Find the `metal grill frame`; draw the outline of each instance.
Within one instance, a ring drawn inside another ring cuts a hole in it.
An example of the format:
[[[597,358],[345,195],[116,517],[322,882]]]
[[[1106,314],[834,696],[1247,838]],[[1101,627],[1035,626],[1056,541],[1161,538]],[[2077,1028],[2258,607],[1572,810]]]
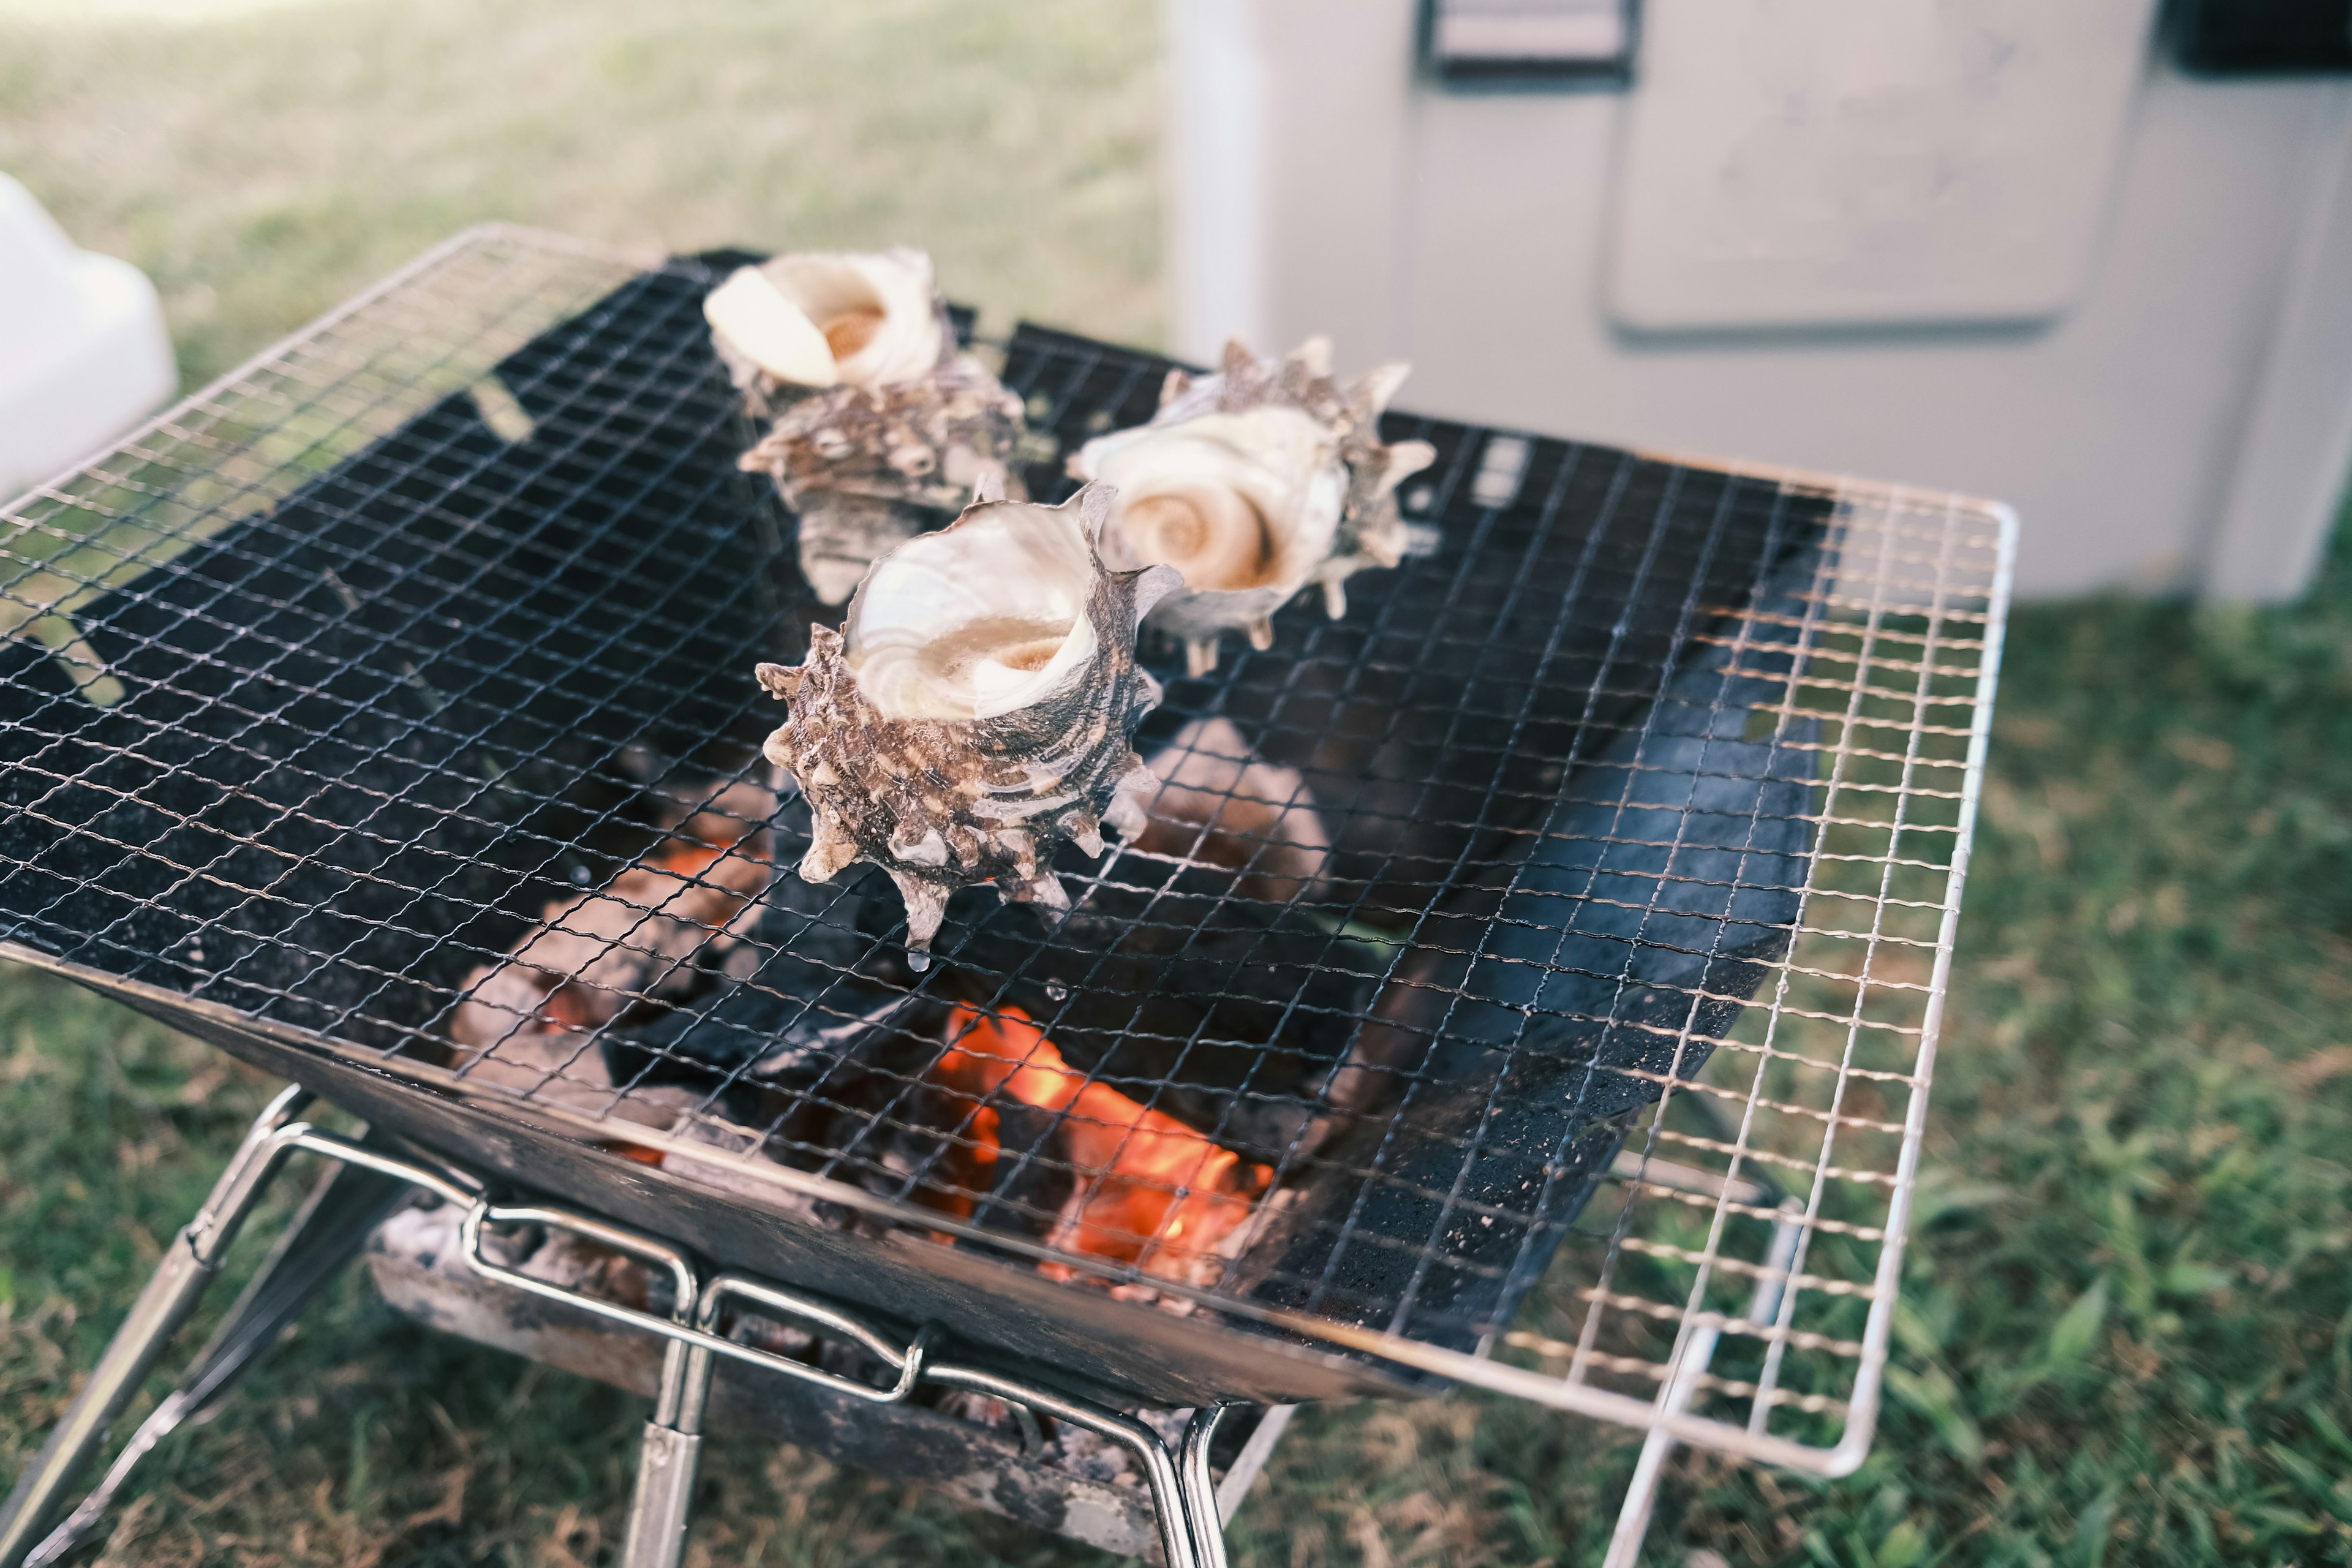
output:
[[[1643,1112],[1610,1182],[1616,1213],[1596,1283],[1585,1281],[1588,1305],[1577,1340],[1519,1330],[1498,1336],[1472,1352],[1160,1281],[1166,1295],[1191,1296],[1206,1310],[1190,1321],[1132,1307],[1100,1320],[1129,1330],[1141,1323],[1194,1350],[1218,1346],[1217,1319],[1249,1320],[1298,1336],[1297,1345],[1260,1344],[1316,1372],[1297,1392],[1307,1396],[1408,1391],[1409,1384],[1368,1371],[1361,1362],[1336,1360],[1315,1347],[1358,1352],[1374,1363],[1482,1386],[1734,1454],[1825,1474],[1850,1472],[1867,1451],[1877,1405],[1901,1259],[1903,1231],[1917,1172],[1918,1151],[1983,763],[2015,547],[2015,519],[2007,510],[1987,503],[1758,467],[1723,469],[1701,461],[1645,455],[1693,473],[1723,472],[1833,499],[1841,542],[1835,572],[1818,573],[1796,636],[1797,659],[1839,658],[1819,639],[1855,638],[1847,707],[1827,777],[1815,780],[1824,793],[1821,828],[1868,832],[1888,827],[1887,820],[1865,816],[1847,820],[1832,809],[1843,786],[1864,792],[1889,787],[1847,775],[1884,764],[1897,767],[1893,824],[1885,855],[1856,857],[1855,865],[1881,872],[1875,895],[1861,899],[1872,919],[1866,933],[1799,921],[1798,941],[1818,936],[1815,947],[1861,935],[1865,948],[1853,1013],[1827,1107],[1777,1104],[1765,1092],[1764,1071],[1778,1059],[1770,1029],[1836,1024],[1790,996],[1810,984],[1834,984],[1830,970],[1798,963],[1794,952],[1773,963],[1770,1001],[1759,994],[1748,1021],[1768,1030],[1763,1040],[1744,1045],[1759,1065],[1742,1098],[1740,1125],[1727,1140],[1664,1127],[1677,1099],[1724,1098],[1722,1087],[1671,1070],[1662,1078],[1658,1105]],[[593,1116],[562,1105],[518,1103],[443,1069],[289,1026],[55,956],[22,942],[5,942],[0,952],[26,963],[58,970],[184,1026],[278,1070],[311,1080],[331,1099],[395,1123],[408,1119],[412,1135],[505,1146],[506,1158],[491,1161],[512,1173],[530,1168],[550,1132],[573,1150],[593,1150],[615,1139],[690,1159],[707,1170],[727,1173],[739,1195],[743,1183],[763,1184],[783,1194],[853,1205],[908,1233],[947,1233],[962,1241],[960,1284],[969,1289],[1027,1292],[1044,1286],[1031,1274],[1026,1288],[1013,1283],[1022,1269],[980,1268],[987,1257],[1094,1268],[1087,1261],[1003,1233],[962,1226],[933,1211],[651,1129]],[[204,446],[202,425],[273,375],[300,381],[307,353],[371,311],[396,317],[404,294],[454,262],[499,250],[618,282],[657,261],[629,258],[556,237],[499,226],[463,234],[320,321],[265,352],[120,443],[114,451],[0,512],[0,524],[26,518],[27,505],[57,507],[120,479],[120,470],[160,440]],[[315,399],[352,393],[340,452],[389,430],[434,396],[467,386],[509,349],[562,315],[543,297],[516,316],[516,300],[488,313],[437,369],[370,366],[310,389]],[[1878,1137],[1877,1162],[1858,1173],[1885,1193],[1880,1222],[1864,1227],[1822,1213],[1846,1086],[1864,1082],[1896,1085],[1905,1099],[1900,1122],[1860,1127],[1856,1137]],[[1765,1183],[1741,1175],[1742,1160],[1753,1164],[1748,1137],[1759,1114],[1819,1120],[1824,1138],[1793,1215]],[[1758,1341],[1767,1346],[1761,1389],[1745,1421],[1691,1411],[1697,1399],[1740,1398],[1736,1383],[1709,1370],[1719,1340],[1726,1335]],[[1660,1247],[1695,1272],[1680,1306],[1616,1286],[1616,1265],[1646,1247]],[[77,686],[112,678],[78,649],[69,626],[39,627],[26,608],[26,577],[41,566],[11,569],[0,595],[16,601],[18,639],[37,636],[68,669],[79,663]],[[1867,1279],[1807,1272],[1803,1251],[1819,1235],[1842,1233],[1875,1230],[1877,1255]],[[659,1211],[664,1189],[604,1152],[597,1196],[629,1195],[600,1205],[625,1217]],[[1808,1290],[1868,1300],[1865,1321],[1853,1338],[1823,1334],[1797,1322],[1800,1300]],[[1671,1334],[1654,1356],[1628,1358],[1601,1347],[1600,1326],[1610,1310],[1671,1324]],[[1831,1394],[1811,1392],[1776,1402],[1771,1394],[1790,1351],[1828,1360],[1851,1373],[1850,1380]],[[296,464],[256,459],[249,450],[215,452],[226,471],[242,463],[257,505],[286,494],[305,473]],[[1924,830],[1948,835],[1944,862],[1906,860],[1895,847],[1906,826],[1902,814],[1916,799],[1950,817]],[[1636,1210],[1636,1199],[1706,1212],[1706,1237],[1696,1248],[1661,1241]],[[1865,705],[1900,695],[1869,681],[1874,665],[1885,669],[1917,666],[1913,717],[1907,725],[1864,716]],[[1898,1071],[1855,1064],[1856,1041],[1864,1032],[1893,1026],[1914,1041],[1910,1060]],[[1805,1441],[1769,1429],[1776,1409],[1810,1401],[1809,1414],[1832,1417],[1840,1429],[1832,1441]],[[1907,991],[1916,1022],[1895,1026],[1865,1016],[1864,994],[1874,984]],[[1872,971],[1883,942],[1927,955],[1927,973],[1914,981],[1882,982]],[[1836,680],[1794,669],[1787,676],[1784,719],[1797,710],[1801,684],[1836,689]],[[1902,751],[1855,744],[1857,724],[1891,730],[1906,738]],[[1874,542],[1881,556],[1872,570],[1854,572],[1843,546],[1856,540]],[[1486,460],[1529,438],[1473,431]],[[1931,882],[1941,872],[1934,895],[1905,900],[1893,892],[1897,878]],[[1922,765],[1956,774],[1949,789],[1916,787],[1913,779]],[[1930,705],[1966,710],[1966,722],[1937,726],[1920,718]],[[1880,639],[1920,643],[1916,661],[1877,655]],[[1924,635],[1889,628],[1921,609],[1918,590],[1927,593]],[[1817,888],[1808,877],[1803,909],[1822,899],[1856,899],[1850,890]],[[1741,1258],[1730,1233],[1770,1240],[1756,1258]],[[1891,913],[1914,931],[1932,914],[1933,933],[1905,936],[1883,930]],[[216,527],[254,514],[254,507],[215,510],[205,514]],[[838,1281],[856,1258],[846,1253],[814,1276]],[[1947,663],[1955,643],[1945,627],[1979,627],[1975,637],[1956,639],[1964,658]],[[1656,1393],[1645,1399],[1622,1389],[1654,1383]],[[1827,853],[1817,837],[1809,858],[1817,868]],[[157,541],[174,549],[184,542],[162,529]],[[1544,1362],[1570,1363],[1565,1373],[1541,1370]],[[81,579],[83,587],[112,577],[101,572]],[[1968,555],[1955,579],[1955,552]],[[131,553],[135,562],[152,551],[151,544]],[[1743,1310],[1726,1292],[1748,1298]],[[1957,609],[1947,599],[1981,606]],[[1921,554],[1931,556],[1919,580]],[[1486,467],[1470,482],[1486,482]],[[1712,1159],[1721,1169],[1697,1168]]]

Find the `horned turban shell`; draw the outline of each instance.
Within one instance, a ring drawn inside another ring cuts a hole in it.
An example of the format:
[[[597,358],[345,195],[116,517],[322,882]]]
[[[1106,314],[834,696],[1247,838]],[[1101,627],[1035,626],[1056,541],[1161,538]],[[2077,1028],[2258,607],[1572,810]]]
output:
[[[904,248],[875,253],[796,253],[738,270],[704,300],[714,347],[765,433],[739,461],[749,471],[768,473],[798,518],[797,546],[802,573],[821,603],[835,606],[848,598],[875,558],[953,515],[981,481],[1017,487],[1009,465],[1023,427],[1022,405],[977,358],[961,352],[928,256]]]
[[[1190,673],[1199,676],[1214,668],[1221,633],[1242,628],[1258,648],[1272,646],[1271,615],[1306,586],[1320,584],[1329,616],[1344,616],[1346,577],[1369,566],[1394,567],[1402,557],[1406,531],[1393,496],[1399,481],[1432,462],[1434,449],[1421,441],[1382,444],[1377,420],[1409,367],[1390,364],[1344,388],[1330,376],[1328,342],[1316,338],[1282,361],[1259,360],[1239,342],[1228,343],[1219,373],[1196,379],[1181,370],[1170,373],[1160,409],[1149,424],[1090,440],[1069,462],[1076,477],[1109,483],[1118,493],[1103,546],[1105,558],[1122,567],[1161,563],[1181,571],[1186,586],[1159,605],[1151,623],[1186,643]]]
[[[793,774],[811,807],[814,838],[799,869],[804,879],[824,883],[855,860],[879,866],[901,891],[918,968],[955,889],[992,881],[1007,899],[1066,909],[1069,898],[1049,864],[1059,839],[1100,856],[1104,822],[1130,836],[1140,832],[1154,782],[1131,745],[1138,721],[1160,700],[1160,686],[1136,661],[1137,624],[1180,580],[1164,566],[1115,572],[1105,564],[1097,542],[1113,500],[1107,487],[1088,486],[1059,508],[996,499],[975,501],[949,528],[913,538],[876,562],[853,598],[840,631],[816,627],[803,665],[758,667],[761,684],[789,705],[789,719],[765,741],[767,758]]]

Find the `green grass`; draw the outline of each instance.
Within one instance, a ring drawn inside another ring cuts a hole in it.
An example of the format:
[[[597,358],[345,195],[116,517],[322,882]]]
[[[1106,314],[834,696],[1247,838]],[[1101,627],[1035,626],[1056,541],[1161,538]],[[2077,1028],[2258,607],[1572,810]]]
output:
[[[908,243],[931,250],[948,288],[1009,318],[1021,312],[1129,341],[1158,338],[1157,23],[1143,1],[1039,0],[1013,8],[908,0],[329,0],[181,25],[167,18],[198,7],[156,0],[153,16],[76,25],[82,0],[0,0],[0,166],[25,182],[79,244],[136,261],[163,290],[188,384],[208,379],[460,226],[506,218],[647,249]]]
[[[1661,1497],[1652,1561],[1708,1546],[1738,1563],[2352,1563],[2352,562],[2340,555],[2306,605],[2256,616],[2117,603],[2032,608],[2014,624],[1881,1442],[1860,1476],[1822,1484],[1684,1455]],[[455,226],[492,216],[667,246],[915,241],[937,251],[951,288],[989,303],[1134,339],[1156,334],[1155,94],[1149,7],[1037,4],[1008,15],[953,5],[334,3],[183,25],[35,26],[0,9],[0,155],[84,241],[135,258],[163,284],[190,378],[218,370]],[[347,1279],[210,1425],[168,1442],[115,1522],[106,1560],[121,1563],[562,1563],[598,1560],[618,1531],[641,1402],[407,1327]],[[53,980],[0,975],[0,1475],[14,1475],[270,1086],[194,1043]],[[1597,1562],[1633,1454],[1626,1436],[1504,1400],[1307,1412],[1234,1529],[1238,1559],[1253,1564]],[[1094,1563],[1093,1554],[831,1467],[815,1457],[719,1438],[711,1443],[694,1554],[709,1563]]]

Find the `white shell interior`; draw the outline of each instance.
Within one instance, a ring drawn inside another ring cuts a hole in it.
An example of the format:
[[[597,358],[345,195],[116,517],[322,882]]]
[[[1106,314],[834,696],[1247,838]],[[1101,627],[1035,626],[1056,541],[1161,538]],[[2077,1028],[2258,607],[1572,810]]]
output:
[[[876,563],[851,604],[845,628],[845,658],[868,700],[891,718],[968,721],[1005,715],[1038,702],[1060,688],[1097,652],[1097,639],[1086,613],[1096,568],[1078,521],[1067,512],[1035,504],[1002,502],[973,509],[948,530],[917,536]]]
[[[1187,588],[1194,592],[1297,586],[1329,553],[1345,501],[1347,478],[1333,435],[1311,416],[1292,406],[1266,406],[1117,432],[1088,443],[1080,458],[1085,476],[1109,484],[1118,492],[1106,542],[1114,535],[1136,563],[1167,563],[1187,573]],[[1140,519],[1165,500],[1182,503],[1212,528],[1234,530],[1245,537],[1208,541],[1182,558],[1150,530],[1122,526],[1130,512]]]
[[[918,379],[937,367],[943,338],[933,300],[933,273],[928,256],[907,248],[880,253],[793,253],[738,271],[705,300],[705,316],[714,329],[761,369],[787,383],[817,387],[839,384],[873,387]]]
[[[704,316],[716,333],[768,374],[790,384],[819,387],[835,384],[838,376],[832,353],[821,331],[801,310],[787,300],[756,267],[740,269],[704,300]]]

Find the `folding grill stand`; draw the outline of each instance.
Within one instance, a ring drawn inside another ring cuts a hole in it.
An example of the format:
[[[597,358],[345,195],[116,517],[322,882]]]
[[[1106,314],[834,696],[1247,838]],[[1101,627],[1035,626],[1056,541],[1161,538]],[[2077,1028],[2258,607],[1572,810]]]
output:
[[[683,1554],[704,1409],[717,1357],[725,1357],[880,1405],[901,1402],[922,1383],[972,1391],[1087,1430],[1127,1449],[1139,1464],[1152,1501],[1160,1544],[1169,1568],[1221,1568],[1226,1562],[1222,1521],[1239,1502],[1279,1426],[1269,1421],[1219,1489],[1210,1468],[1211,1444],[1229,1405],[1196,1410],[1175,1453],[1154,1428],[1132,1416],[982,1369],[934,1358],[928,1327],[903,1346],[851,1314],[746,1274],[704,1279],[688,1256],[659,1239],[565,1207],[494,1204],[473,1173],[320,1131],[298,1117],[311,1097],[289,1087],[257,1120],[196,1216],[179,1232],[90,1377],[0,1510],[0,1568],[37,1568],[58,1561],[97,1521],[139,1461],[162,1438],[218,1395],[292,1318],[310,1293],[347,1262],[375,1222],[417,1188],[459,1208],[465,1261],[484,1278],[660,1337],[666,1343],[655,1414],[646,1426],[621,1562],[628,1568],[676,1568]],[[44,1535],[70,1482],[194,1308],[242,1224],[289,1153],[299,1150],[324,1156],[342,1167],[319,1187],[184,1385],[162,1402],[125,1446],[97,1489]],[[668,1272],[676,1302],[667,1317],[573,1291],[498,1264],[482,1248],[488,1226],[529,1224],[572,1233]],[[733,1300],[857,1342],[897,1374],[889,1387],[877,1387],[721,1337],[719,1310]],[[289,1246],[297,1235],[323,1233],[327,1245]]]
[[[196,1216],[179,1232],[85,1385],[0,1510],[0,1568],[45,1568],[61,1560],[99,1521],[142,1460],[163,1437],[217,1401],[355,1252],[376,1225],[418,1189],[459,1208],[463,1261],[485,1279],[658,1337],[666,1343],[653,1418],[646,1426],[622,1560],[625,1568],[673,1568],[682,1560],[704,1415],[717,1357],[723,1356],[877,1405],[899,1403],[924,1382],[974,1392],[1092,1432],[1128,1449],[1142,1468],[1169,1568],[1220,1568],[1227,1562],[1223,1533],[1286,1424],[1287,1408],[1270,1412],[1220,1485],[1211,1473],[1210,1448],[1229,1404],[1196,1410],[1174,1455],[1154,1428],[1127,1415],[982,1369],[933,1359],[929,1327],[902,1346],[852,1314],[749,1275],[730,1272],[705,1280],[684,1252],[661,1240],[571,1208],[493,1204],[480,1177],[448,1163],[425,1164],[368,1136],[353,1142],[297,1120],[312,1097],[295,1086],[280,1092],[252,1126]],[[304,1203],[180,1386],[162,1400],[124,1446],[99,1485],[61,1521],[42,1534],[71,1483],[203,1296],[236,1234],[289,1152],[321,1154],[338,1165]],[[676,1302],[667,1318],[588,1295],[499,1265],[482,1248],[487,1227],[513,1223],[568,1231],[667,1271]],[[718,1333],[722,1307],[737,1300],[856,1342],[897,1373],[893,1384],[880,1388],[727,1339]],[[1644,1444],[1613,1531],[1603,1568],[1635,1568],[1674,1437],[1654,1428]],[[1747,1315],[1751,1323],[1771,1320],[1801,1233],[1801,1206],[1764,1184],[1753,1184],[1782,1214]],[[1679,1413],[1708,1369],[1718,1331],[1694,1334],[1660,1387],[1659,1410]],[[1717,1178],[1651,1162],[1644,1178],[1654,1184],[1705,1188]]]

